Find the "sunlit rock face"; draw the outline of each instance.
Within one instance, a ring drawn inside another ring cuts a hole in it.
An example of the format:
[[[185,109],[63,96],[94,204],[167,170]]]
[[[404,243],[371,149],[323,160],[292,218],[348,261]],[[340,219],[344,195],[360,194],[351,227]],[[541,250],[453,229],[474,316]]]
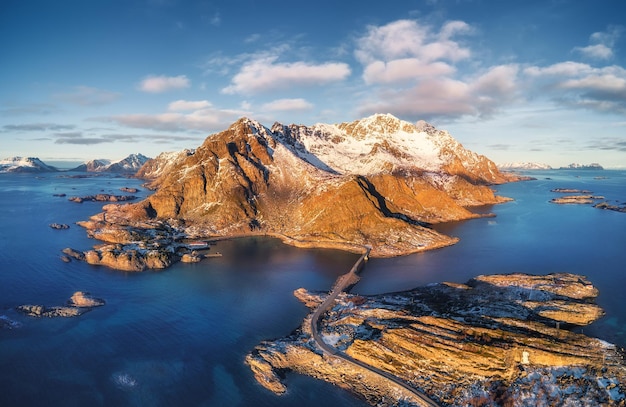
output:
[[[271,129],[245,117],[232,124],[227,130],[210,136],[197,149],[174,153],[165,153],[145,164],[138,174],[149,178],[155,193],[143,202],[114,209],[105,207],[105,212],[84,223],[93,237],[117,243],[124,234],[115,231],[118,225],[153,220],[173,222],[193,236],[226,236],[257,233],[278,235],[293,245],[350,248],[365,244],[373,245],[372,256],[393,256],[455,244],[456,239],[440,234],[429,228],[429,224],[477,217],[467,207],[503,202],[504,198],[496,197],[488,185],[508,181],[489,159],[465,149],[448,134],[425,123],[412,124],[388,115],[375,115],[358,121],[335,125],[319,124],[312,126],[274,124]]]
[[[515,274],[477,277],[464,284],[441,283],[404,292],[371,296],[343,295],[321,321],[320,329],[324,341],[349,356],[400,378],[426,393],[433,400],[443,405],[624,405],[626,392],[626,368],[623,351],[606,342],[570,331],[571,327],[589,324],[602,316],[604,312],[593,301],[599,292],[584,277],[568,274],[537,276]],[[346,388],[376,405],[396,405],[398,400],[384,380],[336,357],[322,354],[310,335],[309,315],[300,329],[287,338],[264,342],[248,355],[247,361],[259,382],[277,394],[286,391],[278,373],[291,370],[325,380]],[[317,295],[301,289],[295,293],[308,307],[316,308],[325,295]]]

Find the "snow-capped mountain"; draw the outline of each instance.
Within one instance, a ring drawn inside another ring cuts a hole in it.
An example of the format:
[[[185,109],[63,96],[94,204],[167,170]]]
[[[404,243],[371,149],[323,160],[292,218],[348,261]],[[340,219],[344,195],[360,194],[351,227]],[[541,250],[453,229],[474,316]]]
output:
[[[52,166],[47,165],[36,157],[21,157],[17,156],[0,160],[0,172],[54,172],[59,170]]]
[[[113,161],[106,159],[98,159],[89,161],[71,170],[71,171],[94,172],[104,172],[127,173],[134,173],[150,159],[142,154],[131,154],[123,159],[117,161]]]
[[[498,165],[498,168],[502,170],[549,170],[553,168],[551,166],[546,164],[533,162],[511,162]]]
[[[95,159],[86,162],[82,164],[75,168],[71,169],[71,171],[92,172],[99,172],[103,171],[111,164],[111,160],[105,159]]]
[[[195,149],[183,149],[185,150],[174,152],[163,152],[156,157],[145,162],[137,172],[136,176],[140,178],[151,179],[155,179],[168,172],[177,164],[178,164],[188,157],[195,153]]]
[[[141,221],[144,217],[189,225],[188,234],[201,236],[255,233],[275,233],[294,243],[333,246],[339,242],[354,244],[372,244],[372,255],[385,256],[424,250],[454,243],[455,239],[437,233],[423,225],[479,217],[465,207],[502,202],[502,198],[495,196],[489,185],[509,180],[489,159],[465,149],[448,134],[425,123],[412,124],[388,115],[375,115],[358,121],[333,125],[319,124],[312,126],[274,124],[271,129],[254,120],[242,118],[223,131],[209,136],[196,150],[162,154],[145,165],[136,175],[152,179],[150,186],[157,191],[143,202],[115,209],[128,214],[119,213],[109,219],[129,217],[129,221]]]
[[[489,183],[503,182],[504,180],[493,162],[484,157],[466,149],[445,131],[438,130],[424,121],[413,124],[399,119],[389,114],[377,114],[360,120],[335,125],[317,124],[311,127],[296,125],[286,126],[276,122],[270,131],[274,136],[286,142],[297,155],[322,169],[342,174],[357,174],[361,175],[400,171],[408,169],[439,173],[446,172],[452,175],[461,173]],[[254,126],[259,127],[259,123],[252,122]]]

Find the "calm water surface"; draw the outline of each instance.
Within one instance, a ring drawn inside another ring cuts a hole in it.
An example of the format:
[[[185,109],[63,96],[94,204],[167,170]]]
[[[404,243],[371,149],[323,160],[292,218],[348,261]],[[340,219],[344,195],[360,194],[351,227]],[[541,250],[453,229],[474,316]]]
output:
[[[288,247],[273,239],[243,239],[220,243],[213,249],[222,253],[224,257],[208,259],[198,264],[178,264],[165,271],[130,274],[76,262],[65,264],[59,260],[60,250],[67,246],[85,250],[95,243],[74,223],[100,211],[101,203],[75,204],[52,194],[84,195],[102,192],[121,194],[119,187],[140,186],[137,180],[107,177],[77,179],[60,177],[54,174],[39,178],[32,175],[0,174],[0,313],[23,324],[20,329],[0,330],[0,406],[72,406],[76,405],[155,406],[313,406],[326,405],[365,406],[363,402],[329,384],[294,374],[287,376],[288,394],[278,398],[258,385],[243,361],[246,354],[260,341],[286,335],[300,325],[308,310],[292,296],[293,289],[327,290],[338,276],[348,270],[358,256],[333,250],[305,250]],[[549,203],[552,187],[582,187],[623,204],[626,200],[626,172],[610,171],[602,173],[554,171],[534,174],[539,180],[498,186],[499,194],[515,198],[514,202],[483,209],[496,213],[497,217],[439,226],[439,230],[462,238],[460,243],[446,249],[393,259],[371,259],[353,292],[368,294],[408,289],[418,285],[445,280],[463,282],[478,274],[518,272],[547,273],[564,271],[585,274],[601,291],[598,301],[607,311],[606,317],[584,331],[626,346],[626,308],[622,293],[626,284],[626,214],[595,209],[588,206],[562,206]],[[84,290],[107,300],[107,304],[75,319],[35,319],[16,314],[11,308],[26,303],[61,305],[77,290]],[[71,224],[70,230],[53,230],[47,225],[54,222]],[[609,178],[594,179],[598,174]]]

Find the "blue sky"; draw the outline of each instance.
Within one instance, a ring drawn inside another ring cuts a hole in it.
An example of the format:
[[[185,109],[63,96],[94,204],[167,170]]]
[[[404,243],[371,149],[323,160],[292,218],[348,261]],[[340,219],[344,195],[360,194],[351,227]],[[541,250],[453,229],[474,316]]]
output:
[[[535,161],[554,165],[598,162],[608,167],[626,167],[626,25],[626,3],[622,0],[556,0],[526,1],[448,0],[340,2],[320,0],[313,2],[254,0],[206,1],[160,0],[56,1],[4,0],[0,6],[0,156],[36,156],[45,160],[117,159],[138,151],[149,156],[198,146],[207,135],[224,129],[240,117],[247,116],[270,126],[275,122],[308,124],[348,122],[375,113],[390,113],[411,123],[422,119],[449,132],[465,146],[498,162]]]

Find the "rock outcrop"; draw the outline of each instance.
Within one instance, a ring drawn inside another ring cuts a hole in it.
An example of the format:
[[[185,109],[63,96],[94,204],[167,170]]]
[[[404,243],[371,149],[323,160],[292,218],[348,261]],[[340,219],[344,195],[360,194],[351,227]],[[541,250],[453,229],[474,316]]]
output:
[[[105,301],[101,299],[92,297],[89,293],[79,291],[74,293],[67,303],[67,306],[48,306],[27,304],[18,306],[15,309],[23,314],[34,317],[46,317],[50,318],[59,317],[72,317],[79,316],[95,307],[101,306],[105,304]]]
[[[349,248],[365,244],[373,245],[372,256],[392,256],[442,247],[455,243],[458,239],[443,235],[429,228],[429,224],[478,217],[468,207],[503,202],[504,198],[496,197],[488,185],[509,181],[487,157],[466,150],[448,134],[425,123],[412,124],[388,115],[376,115],[353,123],[307,126],[276,124],[270,129],[253,120],[242,118],[226,130],[208,137],[195,151],[162,155],[146,164],[137,174],[147,176],[162,174],[148,184],[157,191],[143,202],[115,209],[119,222],[115,223],[107,210],[83,225],[89,228],[92,236],[98,238],[117,228],[126,231],[140,223],[159,221],[174,225],[190,237],[228,236],[258,234],[275,235],[294,245]]]
[[[445,283],[418,288],[410,291],[372,296],[341,295],[334,306],[322,319],[319,328],[325,342],[349,357],[399,378],[442,405],[524,406],[530,405],[623,405],[626,401],[626,367],[623,350],[603,341],[572,332],[571,327],[585,325],[598,319],[604,313],[593,301],[598,292],[585,277],[568,274],[537,276],[515,275],[480,276],[464,284]],[[300,329],[285,338],[262,343],[245,359],[261,384],[278,395],[287,390],[281,380],[286,371],[294,371],[328,381],[351,391],[374,405],[398,405],[399,390],[367,370],[332,355],[322,353],[311,337],[309,315]],[[316,307],[325,297],[301,290],[295,293],[310,307]]]

